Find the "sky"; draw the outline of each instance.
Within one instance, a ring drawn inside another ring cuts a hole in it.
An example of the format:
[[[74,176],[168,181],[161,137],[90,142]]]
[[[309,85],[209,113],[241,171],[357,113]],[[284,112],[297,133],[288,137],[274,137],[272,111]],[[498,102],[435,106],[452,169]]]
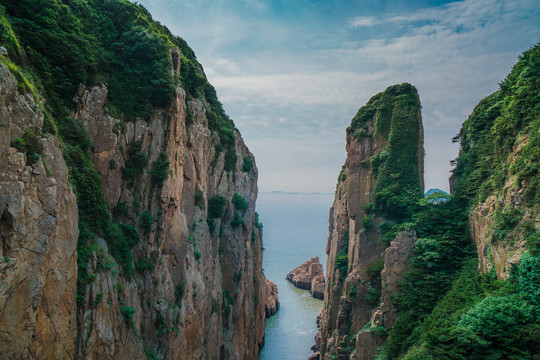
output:
[[[249,149],[254,154],[259,172],[259,191],[314,192],[333,192],[345,157],[345,130],[358,109],[374,95],[392,85],[407,82],[417,87],[420,97],[425,135],[425,189],[436,188],[448,191],[449,162],[456,157],[459,149],[451,140],[479,101],[495,91],[517,61],[519,55],[540,40],[540,2],[536,0],[468,0],[455,2],[418,0],[170,0],[139,0],[158,21],[186,40],[197,56],[227,113],[234,121]]]

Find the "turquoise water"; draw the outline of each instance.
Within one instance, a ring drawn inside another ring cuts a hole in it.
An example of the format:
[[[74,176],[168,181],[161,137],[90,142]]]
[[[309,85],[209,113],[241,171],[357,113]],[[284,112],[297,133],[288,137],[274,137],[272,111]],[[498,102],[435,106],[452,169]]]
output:
[[[333,194],[298,194],[276,193],[260,193],[257,202],[257,211],[264,226],[263,241],[265,249],[264,253],[263,266],[266,277],[275,282],[278,286],[280,301],[280,309],[276,315],[266,321],[265,345],[258,360],[306,360],[313,352],[309,349],[314,343],[314,337],[317,331],[315,320],[322,307],[322,301],[312,298],[307,291],[297,289],[284,279],[288,272],[312,257],[318,256],[324,267],[326,263],[325,249],[328,230],[328,214],[333,198]]]

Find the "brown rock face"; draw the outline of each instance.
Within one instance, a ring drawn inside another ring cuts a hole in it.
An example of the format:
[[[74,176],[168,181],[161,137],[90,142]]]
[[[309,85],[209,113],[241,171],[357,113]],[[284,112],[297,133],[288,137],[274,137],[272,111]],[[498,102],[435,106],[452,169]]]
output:
[[[320,275],[315,276],[312,281],[311,284],[310,292],[313,297],[317,299],[323,300],[324,298],[325,279],[323,274],[318,274]]]
[[[381,281],[383,285],[381,288],[380,304],[372,311],[371,318],[368,329],[359,332],[356,337],[355,349],[351,357],[354,359],[367,359],[371,358],[379,346],[383,344],[384,338],[379,335],[378,331],[390,330],[398,316],[392,305],[391,296],[397,293],[400,290],[398,285],[403,279],[403,274],[409,269],[409,262],[413,255],[413,247],[416,240],[416,235],[414,231],[412,232],[400,232],[385,251],[384,262],[384,267],[381,273]]]
[[[507,280],[513,265],[519,265],[523,253],[527,250],[526,242],[528,225],[540,232],[539,208],[526,206],[523,200],[525,191],[516,186],[517,177],[509,172],[507,176],[507,180],[499,196],[492,195],[472,208],[470,219],[471,234],[477,249],[480,271],[486,273],[495,270],[498,280]],[[503,214],[511,214],[512,212],[521,214],[508,232],[507,230],[503,238],[498,240],[495,233],[497,229],[496,218]],[[519,142],[514,151],[508,158],[507,163],[511,167],[518,157],[522,147],[527,143],[527,139],[519,138]]]
[[[237,131],[235,137],[236,163],[233,170],[225,170],[225,154],[216,151],[217,137],[207,128],[206,105],[197,100],[187,102],[184,90],[177,87],[176,96],[170,108],[156,111],[149,121],[141,119],[126,123],[109,115],[105,109],[108,88],[102,86],[88,89],[81,88],[76,98],[80,105],[79,110],[71,115],[85,123],[94,146],[92,155],[95,166],[102,178],[107,202],[111,211],[124,223],[138,224],[138,215],[143,208],[149,210],[155,220],[151,231],[141,235],[141,244],[134,249],[134,262],[151,262],[151,266],[140,268],[132,280],[118,277],[113,268],[105,271],[96,263],[90,265],[88,271],[98,276],[86,290],[86,307],[79,317],[82,335],[79,342],[79,356],[83,358],[126,359],[141,357],[144,352],[169,359],[178,359],[190,353],[192,359],[255,359],[264,341],[264,317],[279,307],[277,288],[268,284],[262,272],[261,231],[254,226],[257,170],[254,166],[248,173],[241,171],[244,159],[252,157]],[[125,150],[136,141],[148,159],[148,166],[134,183],[123,178],[121,169],[126,166],[127,155]],[[161,153],[167,154],[170,172],[159,190],[152,185],[152,165]],[[223,216],[207,222],[209,200],[219,196],[224,198]],[[231,200],[235,194],[245,200],[247,209],[237,208]],[[101,243],[106,258],[110,256],[105,244]],[[126,315],[130,308],[134,310],[132,315]],[[238,224],[231,224],[233,218],[238,220]]]
[[[392,115],[400,111],[407,114],[406,127],[412,128],[410,150],[416,156],[411,159],[410,178],[417,182],[419,188],[423,188],[423,133],[419,102],[406,110],[398,108],[400,103],[393,98],[392,91],[407,91],[411,99],[417,98],[416,90],[409,91],[406,84],[389,88],[386,92],[375,96],[357,115],[347,133],[347,158],[339,178],[334,202],[329,212],[329,235],[326,247],[327,258],[325,291],[321,325],[321,359],[371,359],[384,339],[375,331],[360,331],[372,327],[390,328],[396,319],[389,297],[397,292],[397,286],[407,268],[412,246],[416,238],[414,233],[401,232],[389,245],[382,240],[384,235],[379,229],[390,222],[380,213],[374,211],[374,194],[377,186],[381,186],[376,172],[389,165],[378,165],[378,170],[373,165],[389,157],[389,139],[400,131],[404,117],[398,118]],[[381,105],[370,110],[372,100],[382,98]],[[361,124],[355,124],[357,116],[363,116]],[[380,109],[393,103],[394,109]]]
[[[31,95],[18,93],[16,80],[4,66],[0,65],[0,263],[2,280],[0,287],[0,359],[140,359],[156,357],[162,359],[255,359],[264,341],[265,316],[279,308],[277,287],[266,280],[262,271],[262,232],[254,214],[257,191],[257,167],[244,165],[244,161],[253,162],[253,158],[236,129],[224,147],[218,132],[209,130],[207,114],[211,106],[203,100],[186,100],[186,92],[178,86],[169,108],[156,109],[150,118],[126,122],[112,116],[106,111],[107,89],[105,85],[90,88],[80,87],[74,99],[79,105],[70,117],[82,120],[94,146],[91,153],[94,166],[101,177],[106,201],[115,222],[131,228],[140,238],[131,251],[135,272],[127,275],[111,254],[118,244],[99,238],[89,240],[87,266],[88,283],[77,292],[77,265],[78,215],[76,198],[68,181],[68,172],[58,140],[52,135],[40,135],[44,116]],[[26,155],[15,148],[27,131],[42,145],[41,159]],[[138,157],[148,158],[147,165],[140,165],[134,178],[125,176],[133,148]],[[157,184],[155,171],[164,157],[168,165],[162,184]],[[173,73],[180,73],[180,52],[171,51]],[[142,226],[142,214],[146,215],[147,224]]]
[[[68,171],[64,162],[58,139],[50,135],[40,136],[44,117],[32,95],[19,93],[16,80],[5,66],[0,64],[0,263],[0,359],[69,359],[75,357],[77,328],[76,307],[77,260],[76,249],[78,234],[78,216],[76,199],[68,180]],[[25,131],[35,135],[42,147],[41,158],[32,163],[23,153],[10,145],[15,139],[25,137]]]
[[[280,304],[279,302],[279,298],[277,285],[273,282],[267,279],[266,282],[266,288],[265,295],[266,293],[265,310],[266,318],[268,318],[275,314],[279,309]]]
[[[287,280],[300,289],[309,290],[312,296],[319,299],[323,299],[324,293],[324,281],[325,283],[322,264],[319,263],[319,257],[314,257],[297,267],[287,274],[286,279]]]

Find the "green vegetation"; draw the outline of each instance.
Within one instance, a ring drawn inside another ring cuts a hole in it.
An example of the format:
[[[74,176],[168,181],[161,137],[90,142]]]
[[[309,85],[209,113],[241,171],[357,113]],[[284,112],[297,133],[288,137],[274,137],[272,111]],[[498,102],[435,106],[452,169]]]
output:
[[[263,229],[263,225],[260,221],[258,212],[255,211],[254,214],[254,225],[258,230],[262,230]]]
[[[149,256],[144,256],[139,258],[135,264],[135,267],[138,272],[141,273],[148,271],[152,272],[157,264],[158,260],[158,254],[157,250],[153,250]]]
[[[197,242],[195,238],[191,233],[188,237],[188,242],[192,245],[194,253],[194,258],[195,256],[196,261],[199,261],[201,257],[202,256],[200,252],[197,248]]]
[[[233,205],[234,205],[236,210],[247,210],[249,206],[249,204],[243,197],[236,193],[233,196],[232,201]]]
[[[346,276],[348,271],[348,256],[347,252],[342,250],[336,257],[335,260],[335,269],[339,269],[340,278],[341,280],[345,279]]]
[[[145,210],[140,214],[139,219],[139,226],[144,230],[145,234],[149,233],[152,227],[154,220],[153,216],[149,210]]]
[[[146,167],[148,163],[148,159],[147,154],[141,151],[141,141],[137,141],[129,144],[127,150],[128,154],[128,159],[126,160],[125,167],[121,168],[123,179],[131,183],[135,182],[137,178],[143,174]]]
[[[339,183],[339,182],[343,182],[345,181],[347,177],[346,176],[346,164],[342,165],[342,168],[338,177],[338,185]]]
[[[410,217],[415,203],[423,196],[418,165],[419,121],[418,116],[420,105],[416,89],[408,84],[388,88],[381,97],[375,126],[376,132],[387,138],[388,143],[379,158],[380,164],[377,164],[376,172],[376,180],[374,197],[376,210],[387,217],[399,221],[404,221]],[[393,111],[386,109],[393,103]],[[383,118],[390,118],[379,125]]]
[[[208,207],[208,217],[211,219],[221,218],[224,216],[225,212],[225,206],[227,203],[227,199],[221,196],[217,195],[212,198],[208,200],[207,209]]]
[[[201,209],[204,209],[204,194],[202,190],[198,189],[196,189],[194,197],[195,205]]]
[[[231,226],[236,227],[241,226],[239,225],[244,225],[245,223],[244,219],[237,213],[235,213],[233,218],[231,221]]]
[[[169,163],[167,154],[165,152],[161,152],[156,160],[152,164],[153,169],[149,172],[152,178],[152,186],[156,186],[160,189],[163,185],[163,183],[169,174]]]
[[[72,106],[71,100],[79,84],[95,85],[101,81],[108,83],[109,91],[108,106],[129,119],[139,116],[149,116],[153,108],[165,106],[172,100],[173,90],[173,80],[170,71],[171,62],[168,53],[169,46],[166,29],[155,23],[144,8],[123,0],[109,1],[93,0],[85,2],[30,0],[9,0],[3,2],[6,14],[27,53],[28,61],[35,70],[55,115]]]
[[[420,125],[419,118],[420,104],[416,88],[409,84],[405,84],[391,86],[384,91],[372,97],[356,114],[347,130],[347,134],[356,139],[366,135],[367,123],[375,118],[374,131],[375,138],[384,140],[388,143],[382,151],[371,157],[370,162],[376,180],[373,197],[374,207],[377,214],[398,222],[408,221],[414,212],[417,201],[423,196],[420,180],[419,158],[418,146],[420,134]],[[344,181],[346,176],[344,167],[339,177],[339,181]]]
[[[537,234],[532,223],[523,220],[525,207],[537,212],[538,196],[538,175],[534,164],[538,164],[538,144],[535,140],[539,133],[538,77],[540,73],[540,45],[525,53],[496,93],[481,101],[454,140],[461,140],[461,150],[453,174],[453,194],[447,201],[439,202],[422,199],[409,209],[408,227],[416,230],[418,238],[409,270],[406,274],[400,292],[395,296],[394,304],[398,310],[398,317],[377,359],[533,359],[538,353],[540,334],[540,314],[537,309],[540,299],[540,261]],[[512,270],[508,281],[496,280],[494,273],[482,274],[478,271],[477,258],[469,233],[469,212],[472,206],[492,195],[500,196],[507,179],[514,174],[518,180],[513,186],[523,190],[524,200],[522,207],[511,205],[496,206],[491,241],[513,245],[514,239],[523,238],[527,240],[529,251]],[[518,143],[523,144],[516,160],[509,158]],[[378,228],[395,228],[395,224],[381,223]]]
[[[136,311],[133,307],[129,306],[124,306],[121,308],[121,312],[128,327],[133,329],[135,327],[133,319],[133,315],[137,312]]]
[[[242,170],[243,172],[247,173],[251,172],[254,166],[254,163],[252,158],[248,157],[244,157],[243,159],[243,163]]]
[[[381,272],[384,267],[384,259],[380,259],[376,261],[369,264],[368,265],[366,269],[366,272],[369,277],[372,278],[379,276]]]
[[[455,184],[455,193],[474,204],[484,200],[491,194],[500,195],[507,179],[511,175],[516,176],[517,180],[514,185],[518,190],[523,188],[525,206],[534,208],[540,201],[540,173],[538,167],[540,160],[540,45],[537,45],[524,53],[511,72],[500,86],[498,91],[482,100],[476,107],[453,141],[459,141],[461,146],[460,153],[455,162],[456,166],[452,173]],[[520,216],[510,208],[498,208],[495,227],[496,240],[509,242],[513,241],[512,228],[516,223],[515,219]],[[536,253],[540,251],[540,244],[533,242],[534,238],[528,242],[530,251]],[[523,144],[515,160],[509,157],[515,151],[518,144]]]
[[[405,359],[423,358],[430,359],[484,359],[488,358],[499,359],[505,358],[514,359],[533,359],[536,353],[540,331],[540,318],[534,303],[530,301],[531,289],[519,290],[521,283],[528,283],[523,276],[526,272],[521,267],[528,266],[527,261],[522,264],[513,281],[499,281],[487,274],[480,274],[477,269],[476,259],[467,262],[449,291],[440,301],[415,334],[414,344],[406,354]],[[399,352],[390,352],[396,348],[385,346],[384,358],[394,358]],[[399,342],[392,338],[394,331],[392,330],[389,343],[395,345]],[[407,348],[413,342],[409,339],[404,344]],[[526,255],[524,260],[533,258]],[[532,261],[539,264],[537,258]],[[538,272],[532,276],[539,276]]]
[[[232,148],[227,149],[225,156],[224,170],[227,171],[233,171],[236,169],[236,165],[237,159],[236,149],[231,147]]]
[[[182,305],[182,300],[185,294],[185,283],[186,282],[182,281],[176,286],[174,293],[175,297],[175,304],[180,308]]]
[[[35,133],[29,130],[25,130],[25,133],[22,138],[15,138],[11,141],[10,146],[15,148],[20,151],[25,153],[27,158],[27,163],[30,165],[38,161],[43,153],[44,149],[40,139]]]

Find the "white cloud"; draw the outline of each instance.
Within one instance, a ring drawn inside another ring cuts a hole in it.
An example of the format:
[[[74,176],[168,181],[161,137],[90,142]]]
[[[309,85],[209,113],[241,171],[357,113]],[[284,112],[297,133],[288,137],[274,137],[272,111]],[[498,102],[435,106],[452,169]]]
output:
[[[218,10],[208,6],[179,20],[166,6],[171,0],[146,0],[141,2],[159,5],[159,19],[171,27],[172,31],[184,37],[194,49],[227,112],[234,119],[246,142],[255,155],[260,169],[261,191],[290,187],[284,190],[301,191],[307,183],[319,188],[311,191],[333,191],[337,174],[344,159],[345,129],[357,110],[373,95],[396,83],[410,82],[418,88],[422,104],[426,143],[426,186],[447,189],[449,161],[457,155],[457,147],[449,141],[478,101],[495,90],[517,60],[517,55],[538,40],[540,11],[536,0],[467,0],[400,14],[390,13],[374,16],[355,16],[350,13],[338,22],[304,28],[302,22],[282,23],[275,19],[240,15],[224,4]],[[374,37],[364,37],[376,30]]]
[[[376,17],[372,16],[368,17],[364,16],[358,16],[354,18],[349,22],[349,26],[353,28],[368,27],[370,27],[376,25],[380,23],[380,20]]]

